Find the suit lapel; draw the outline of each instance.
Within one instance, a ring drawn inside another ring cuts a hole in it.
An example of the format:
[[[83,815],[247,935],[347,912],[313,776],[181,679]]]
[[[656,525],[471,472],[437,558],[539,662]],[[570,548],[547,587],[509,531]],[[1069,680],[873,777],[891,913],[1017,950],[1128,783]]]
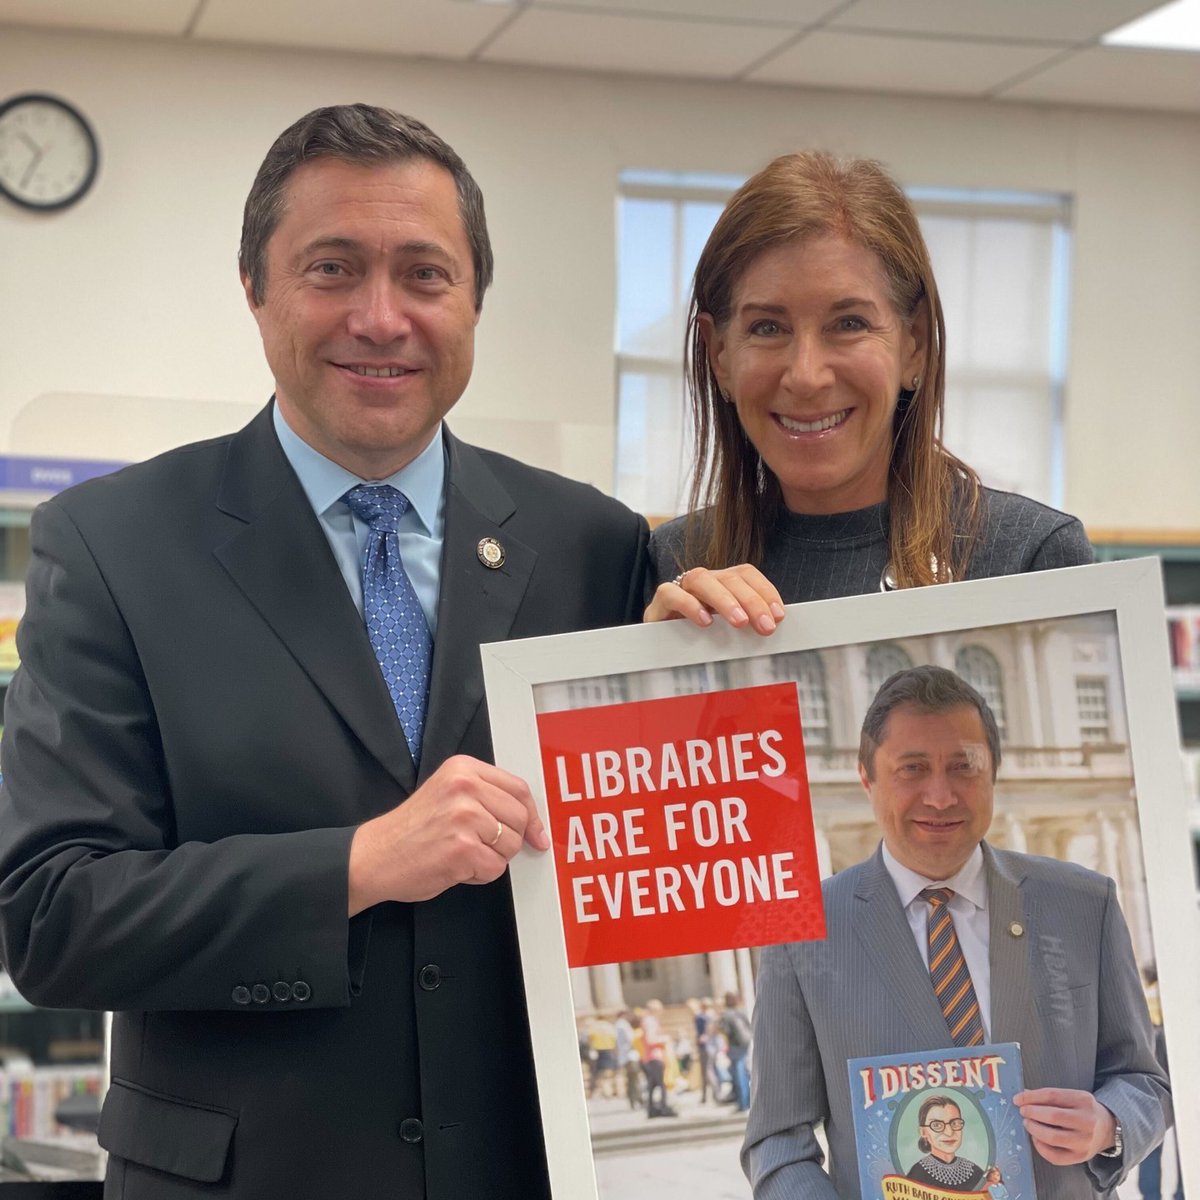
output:
[[[938,1048],[952,1045],[950,1032],[932,989],[929,974],[922,960],[895,888],[883,860],[881,846],[866,864],[856,887],[855,933],[881,978],[887,979],[893,990],[897,1017],[908,1022],[914,1048]]]
[[[213,552],[226,571],[361,742],[408,791],[415,786],[413,763],[365,630],[318,521],[275,436],[269,406],[233,439],[217,506],[246,525]]]
[[[538,553],[502,529],[517,508],[514,501],[475,449],[453,438],[447,430],[448,464],[445,523],[438,615],[424,747],[422,777],[457,750],[484,694],[479,645],[508,637],[537,561]],[[477,548],[483,538],[494,538],[502,545],[506,559],[501,567],[490,570],[480,559]]]
[[[1037,1070],[1030,1070],[1044,1060],[1046,1050],[1042,1024],[1036,1007],[1032,963],[1038,935],[1037,907],[1024,892],[1025,875],[1018,856],[995,851],[984,842],[983,846],[988,888],[990,985],[991,989],[991,1041],[996,1042],[1016,1042],[1021,1045],[1026,1077],[1037,1077]]]

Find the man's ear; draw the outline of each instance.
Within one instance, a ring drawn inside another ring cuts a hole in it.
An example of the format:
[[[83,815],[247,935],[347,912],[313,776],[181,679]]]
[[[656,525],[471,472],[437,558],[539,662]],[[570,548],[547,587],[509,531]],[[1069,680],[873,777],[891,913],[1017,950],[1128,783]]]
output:
[[[873,784],[872,780],[868,776],[866,768],[861,761],[858,765],[858,772],[861,783],[869,798],[870,797]]]
[[[241,269],[240,274],[240,278],[245,297],[252,314],[256,314],[260,305],[255,302],[253,284],[247,271]]]
[[[707,354],[708,362],[722,392],[728,394],[730,391],[727,364],[727,337],[718,327],[710,313],[702,312],[697,315],[697,323]]]

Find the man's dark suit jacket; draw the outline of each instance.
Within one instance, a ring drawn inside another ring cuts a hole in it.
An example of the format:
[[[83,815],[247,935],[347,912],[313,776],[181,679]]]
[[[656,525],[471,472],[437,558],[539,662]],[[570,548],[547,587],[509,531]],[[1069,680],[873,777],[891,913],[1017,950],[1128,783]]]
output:
[[[742,1156],[758,1200],[859,1200],[860,1189],[847,1061],[851,1058],[941,1049],[954,1042],[880,850],[871,858],[824,881],[822,888],[827,927],[825,940],[767,947],[761,959],[754,1025],[757,1053],[755,1087]],[[1161,1141],[1172,1116],[1169,1081],[1154,1057],[1150,1020],[1131,943],[1112,881],[1072,863],[991,848],[982,842],[988,899],[991,1042],[1020,1044],[1025,1087],[1061,1087],[1091,1091],[1123,1126],[1125,1154],[1067,1167],[1053,1166],[1034,1153],[1036,1193],[1045,1200],[1088,1200],[1110,1195],[1135,1163]],[[814,1131],[822,1122],[831,1154],[829,1175]]]
[[[8,693],[0,807],[0,927],[4,961],[22,993],[39,1005],[115,1009],[111,1084],[99,1134],[111,1157],[105,1195],[126,1200],[271,1196],[405,1200],[528,1200],[548,1193],[509,883],[455,887],[427,904],[383,904],[347,921],[347,852],[356,825],[399,804],[419,782],[366,633],[316,517],[278,444],[267,409],[237,435],[184,448],[63,493],[35,513],[20,668]],[[641,612],[646,523],[596,490],[449,439],[445,539],[422,778],[456,752],[490,758],[479,643],[623,623]],[[475,553],[482,537],[500,540],[507,560],[493,571]]]

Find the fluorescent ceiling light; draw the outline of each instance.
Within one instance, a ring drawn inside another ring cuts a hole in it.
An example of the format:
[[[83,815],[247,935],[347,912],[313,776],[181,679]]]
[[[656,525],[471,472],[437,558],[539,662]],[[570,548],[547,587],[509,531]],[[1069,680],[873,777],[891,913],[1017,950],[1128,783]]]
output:
[[[1172,0],[1160,7],[1104,35],[1101,42],[1110,45],[1200,51],[1200,0]]]

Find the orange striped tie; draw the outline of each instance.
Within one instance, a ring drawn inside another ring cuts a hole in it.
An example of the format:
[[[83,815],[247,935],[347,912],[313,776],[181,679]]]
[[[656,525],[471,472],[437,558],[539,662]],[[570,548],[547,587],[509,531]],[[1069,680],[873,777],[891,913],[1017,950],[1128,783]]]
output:
[[[949,888],[929,888],[920,893],[930,906],[927,922],[929,967],[932,985],[951,1033],[954,1044],[961,1047],[983,1044],[984,1034],[979,1005],[963,953],[959,944],[948,904],[954,893]]]

